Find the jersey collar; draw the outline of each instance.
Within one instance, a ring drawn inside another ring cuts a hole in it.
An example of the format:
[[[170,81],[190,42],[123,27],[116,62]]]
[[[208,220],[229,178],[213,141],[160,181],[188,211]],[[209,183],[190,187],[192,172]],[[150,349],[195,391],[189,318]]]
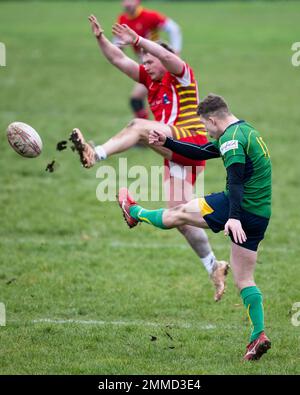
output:
[[[220,138],[223,134],[224,135],[227,130],[228,129],[233,126],[236,125],[241,124],[239,123],[243,123],[246,121],[244,120],[240,120],[238,121],[237,121],[227,126],[227,127],[221,135]]]

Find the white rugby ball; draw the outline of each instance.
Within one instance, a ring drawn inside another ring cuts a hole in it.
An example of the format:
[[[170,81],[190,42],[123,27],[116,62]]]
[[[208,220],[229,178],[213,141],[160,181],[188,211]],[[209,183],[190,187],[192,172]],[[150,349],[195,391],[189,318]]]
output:
[[[30,158],[34,158],[41,154],[42,148],[42,141],[38,133],[30,126],[22,122],[13,122],[8,126],[7,131],[7,135],[8,141],[12,148],[19,154],[24,157]]]

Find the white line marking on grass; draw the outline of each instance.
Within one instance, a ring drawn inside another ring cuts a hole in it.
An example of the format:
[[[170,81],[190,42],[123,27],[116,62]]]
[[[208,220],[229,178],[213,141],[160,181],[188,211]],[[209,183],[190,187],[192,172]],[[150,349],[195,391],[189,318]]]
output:
[[[57,324],[63,325],[64,324],[69,324],[92,325],[105,325],[126,326],[130,326],[153,327],[169,327],[185,329],[194,328],[192,329],[208,330],[217,329],[216,325],[210,324],[200,325],[202,324],[178,323],[169,324],[165,323],[159,323],[140,321],[113,321],[91,320],[83,320],[67,319],[69,320],[55,319],[44,318],[38,319],[31,321],[31,323],[36,324],[42,323]]]

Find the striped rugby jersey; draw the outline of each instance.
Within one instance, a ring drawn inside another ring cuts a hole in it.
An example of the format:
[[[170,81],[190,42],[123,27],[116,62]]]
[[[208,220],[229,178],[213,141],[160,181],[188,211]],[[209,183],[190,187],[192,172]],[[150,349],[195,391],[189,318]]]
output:
[[[167,71],[161,81],[153,81],[146,71],[144,66],[140,64],[140,71],[139,80],[148,90],[148,99],[149,105],[156,121],[174,126],[174,129],[181,129],[180,137],[187,137],[197,134],[204,134],[205,130],[204,125],[197,114],[198,98],[198,89],[196,80],[195,80],[193,71],[188,64],[185,64],[181,75],[176,76]]]

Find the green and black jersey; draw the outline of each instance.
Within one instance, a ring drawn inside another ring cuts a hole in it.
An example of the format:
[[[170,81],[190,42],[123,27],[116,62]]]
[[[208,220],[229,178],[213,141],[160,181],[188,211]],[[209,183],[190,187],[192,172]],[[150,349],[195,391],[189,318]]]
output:
[[[224,132],[219,139],[203,145],[199,145],[175,140],[167,138],[164,146],[179,154],[191,159],[200,160],[204,160],[222,157],[226,169],[235,164],[244,164],[244,173],[242,182],[243,186],[243,194],[241,203],[241,207],[245,210],[256,215],[268,218],[271,216],[271,206],[272,170],[270,157],[268,149],[259,132],[245,121],[241,120],[230,125]],[[228,178],[227,180],[225,193],[228,197],[229,191]]]
[[[219,151],[224,163],[225,169],[235,163],[240,163],[245,164],[244,185],[244,192],[241,207],[246,210],[257,215],[267,218],[271,217],[272,173],[272,169],[269,151],[259,132],[245,121],[238,121],[227,128],[218,140],[212,142]],[[228,194],[228,186],[226,186],[226,194]]]

